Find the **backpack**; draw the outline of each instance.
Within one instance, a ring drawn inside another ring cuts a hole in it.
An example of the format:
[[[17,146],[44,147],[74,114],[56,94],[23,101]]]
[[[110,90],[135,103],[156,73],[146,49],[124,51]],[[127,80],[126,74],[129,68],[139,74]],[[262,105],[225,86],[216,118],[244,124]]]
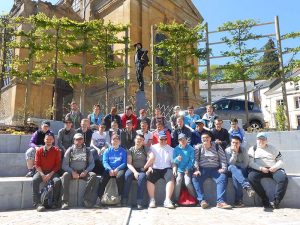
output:
[[[120,203],[121,201],[121,196],[119,196],[118,189],[116,181],[116,178],[110,178],[110,179],[105,188],[104,194],[103,195],[101,199],[101,203],[105,205],[116,205]]]
[[[44,207],[48,209],[53,207],[54,201],[54,182],[55,181],[51,180],[41,189],[40,193],[40,197],[41,203]]]
[[[191,195],[190,194],[185,186],[182,186],[180,194],[178,201],[178,204],[182,206],[196,206],[197,204],[197,199]]]

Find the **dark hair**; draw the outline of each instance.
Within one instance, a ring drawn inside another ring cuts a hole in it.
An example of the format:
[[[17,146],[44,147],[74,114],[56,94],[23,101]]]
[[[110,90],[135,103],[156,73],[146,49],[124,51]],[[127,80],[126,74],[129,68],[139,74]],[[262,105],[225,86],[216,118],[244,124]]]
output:
[[[204,132],[201,134],[201,138],[203,135],[207,135],[211,138],[212,138],[212,134],[209,132]]]
[[[241,138],[238,136],[232,136],[231,139],[239,140],[240,144],[242,142]]]
[[[232,124],[232,121],[234,123],[238,123],[238,122],[237,118],[233,118],[230,120]]]
[[[136,134],[136,137],[138,137],[138,136],[144,139],[145,139],[145,138],[143,134]]]
[[[142,124],[143,123],[148,125],[148,124],[146,120],[141,120],[140,124]]]
[[[55,138],[53,133],[48,132],[48,133],[45,134],[45,138],[46,136],[50,136],[54,138]]]
[[[132,106],[128,106],[127,105],[126,110],[132,110]]]
[[[100,106],[100,105],[101,104],[94,104],[93,108],[94,107],[102,108]]]
[[[190,106],[186,109],[191,110],[189,109],[194,109],[194,107],[192,106]]]

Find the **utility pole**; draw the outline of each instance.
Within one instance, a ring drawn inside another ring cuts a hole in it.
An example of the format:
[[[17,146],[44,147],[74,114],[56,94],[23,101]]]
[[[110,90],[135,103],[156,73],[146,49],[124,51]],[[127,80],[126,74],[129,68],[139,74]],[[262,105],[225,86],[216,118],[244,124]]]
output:
[[[283,67],[283,60],[282,53],[281,38],[280,34],[279,17],[277,16],[275,16],[275,26],[277,45],[278,52],[279,66],[279,74],[280,72],[282,90],[283,100],[286,118],[287,120],[287,129],[290,130],[290,124],[289,113],[287,97],[286,84],[286,80]]]
[[[129,67],[128,50],[129,46],[128,39],[128,26],[125,31],[125,62],[124,79],[124,111],[125,111],[127,103],[128,95],[128,65]]]
[[[208,24],[207,22],[205,26],[206,32],[205,30],[206,36],[205,40],[206,42],[206,59],[207,73],[207,77],[208,93],[208,98],[207,100],[208,104],[211,104],[212,101],[211,96],[211,85],[212,87],[211,80],[210,62],[210,58],[209,51],[210,53],[209,46],[209,35],[208,28]]]
[[[156,105],[156,82],[155,65],[155,61],[156,59],[154,53],[155,34],[155,29],[154,25],[151,25],[151,51],[152,55],[151,56],[152,66],[151,70],[152,80],[152,112],[154,112]]]

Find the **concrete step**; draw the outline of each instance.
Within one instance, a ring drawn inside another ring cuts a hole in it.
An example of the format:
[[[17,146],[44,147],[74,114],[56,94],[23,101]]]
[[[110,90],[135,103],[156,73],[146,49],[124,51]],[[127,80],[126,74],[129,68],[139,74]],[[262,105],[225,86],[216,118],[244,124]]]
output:
[[[32,208],[32,178],[16,177],[8,177],[6,178],[0,178],[0,210],[24,209],[28,208]],[[281,207],[290,208],[300,208],[300,194],[299,190],[300,186],[300,176],[294,175],[288,175],[289,182],[286,194],[281,204]],[[83,204],[82,200],[85,186],[85,182],[81,180],[72,180],[70,187],[70,207],[82,206]],[[216,192],[215,194],[216,187],[212,179],[206,179],[204,186],[204,190],[210,205],[214,206],[216,201]],[[159,180],[156,185],[156,194],[155,196],[157,205],[162,205],[165,197],[165,183],[163,180]],[[275,182],[269,178],[264,178],[262,181],[263,186],[267,191],[267,193],[270,198],[274,194],[275,186]],[[257,197],[250,199],[244,192],[244,203],[248,206],[257,206],[261,205],[260,199]],[[233,204],[234,198],[234,191],[231,180],[229,179],[227,190],[227,199],[228,203]],[[129,196],[129,203],[135,204],[137,187],[136,182],[132,182],[131,192]],[[97,199],[97,191],[100,179],[100,177],[98,177],[94,193],[95,203]],[[144,206],[148,205],[148,199],[147,191],[145,191]]]

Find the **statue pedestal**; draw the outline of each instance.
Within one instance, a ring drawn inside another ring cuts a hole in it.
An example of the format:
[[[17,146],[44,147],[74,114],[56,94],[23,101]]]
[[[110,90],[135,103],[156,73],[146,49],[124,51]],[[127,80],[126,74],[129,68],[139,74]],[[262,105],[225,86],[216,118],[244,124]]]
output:
[[[140,91],[140,90],[136,92],[136,113],[137,117],[139,114],[139,110],[143,108],[147,110],[147,101],[145,96],[145,92],[144,91]]]

